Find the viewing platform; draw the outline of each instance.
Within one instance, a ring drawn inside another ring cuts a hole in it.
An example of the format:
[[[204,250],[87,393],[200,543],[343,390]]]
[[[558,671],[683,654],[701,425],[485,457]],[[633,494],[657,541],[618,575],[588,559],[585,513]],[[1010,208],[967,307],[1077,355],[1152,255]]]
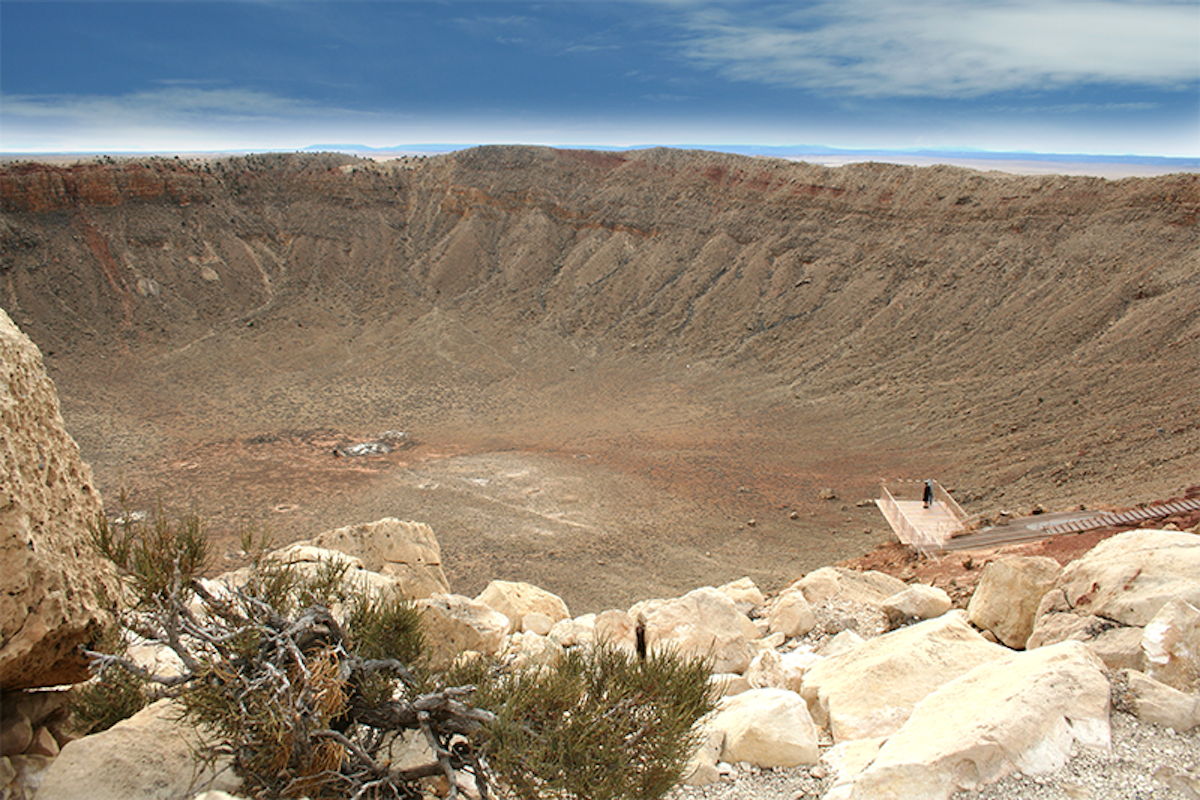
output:
[[[968,517],[961,507],[936,480],[929,480],[928,484],[932,491],[931,502],[926,506],[923,498],[927,481],[890,481],[881,485],[881,496],[876,503],[901,542],[912,546],[925,553],[944,550],[952,538],[969,532]]]

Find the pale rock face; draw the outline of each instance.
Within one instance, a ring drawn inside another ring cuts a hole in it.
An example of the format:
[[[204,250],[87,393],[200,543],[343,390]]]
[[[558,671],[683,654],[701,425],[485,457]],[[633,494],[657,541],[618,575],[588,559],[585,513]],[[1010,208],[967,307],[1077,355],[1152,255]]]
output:
[[[417,606],[424,626],[427,657],[434,669],[448,666],[462,653],[472,651],[488,656],[498,654],[510,626],[508,618],[486,605],[463,596],[441,594],[418,601]]]
[[[440,557],[440,547],[430,526],[424,523],[385,518],[374,522],[335,529],[321,533],[311,541],[316,546],[339,551],[359,558],[367,571],[377,573],[392,579],[398,587],[402,595],[411,599],[422,599],[437,594],[449,593],[449,585],[442,568]]]
[[[797,650],[785,653],[774,650],[764,650],[753,659],[745,674],[751,686],[755,688],[782,688],[799,693],[805,671],[822,658],[809,650]]]
[[[917,584],[908,587],[902,591],[884,600],[881,606],[893,628],[915,621],[936,618],[950,610],[952,603],[948,594],[940,588]]]
[[[805,635],[815,627],[816,621],[815,614],[801,591],[790,591],[781,595],[773,605],[768,616],[768,633],[782,633],[787,639]]]
[[[1200,610],[1183,599],[1176,598],[1167,602],[1145,627],[1142,640],[1142,649],[1144,654],[1145,672],[1152,678],[1183,692],[1200,692]]]
[[[628,615],[635,620],[644,619],[647,645],[667,644],[686,656],[711,656],[714,660],[713,671],[743,673],[756,653],[749,639],[758,631],[746,616],[739,612],[733,601],[715,588],[705,587],[694,590],[679,598],[643,601],[632,606]]]
[[[1103,661],[1110,670],[1124,669],[1142,670],[1144,666],[1144,658],[1142,648],[1144,629],[1137,627],[1127,627],[1121,626],[1104,631],[1090,640],[1086,642],[1093,653]]]
[[[635,634],[636,620],[627,612],[615,609],[611,609],[599,613],[595,618],[593,629],[594,641],[630,651],[634,651],[636,644]]]
[[[822,567],[806,575],[789,588],[798,588],[810,604],[818,605],[829,599],[878,605],[888,598],[906,589],[908,584],[887,574],[875,571],[858,571],[840,567]]]
[[[557,622],[549,616],[538,612],[530,612],[523,616],[521,624],[522,631],[528,633],[534,633],[543,636],[547,636]]]
[[[968,614],[971,622],[981,629],[991,631],[999,641],[1014,649],[1024,649],[1032,631],[1042,597],[1052,588],[1062,571],[1061,566],[1052,557],[1000,556],[986,564],[968,606]]]
[[[46,375],[40,352],[0,309],[0,455],[0,551],[4,555],[0,573],[0,690],[8,691],[78,682],[89,678],[86,660],[78,654],[77,645],[93,642],[102,630],[115,623],[112,613],[120,595],[114,566],[93,550],[88,527],[103,511],[90,468],[80,459],[78,446],[65,430],[54,385]]]
[[[863,643],[865,639],[855,631],[847,629],[841,631],[831,638],[822,643],[818,649],[818,654],[825,657],[831,657],[843,654]]]
[[[513,632],[521,630],[522,622],[526,614],[536,613],[548,616],[553,623],[570,617],[566,603],[557,595],[527,583],[492,580],[476,598],[477,602],[483,603],[508,617]]]
[[[1041,611],[1072,612],[1081,616],[1094,615],[1130,626],[1145,626],[1169,600],[1178,598],[1200,607],[1200,537],[1185,532],[1146,529],[1126,532],[1102,541],[1086,554],[1066,567],[1056,583],[1056,588],[1062,590],[1062,602]]]
[[[67,743],[44,776],[37,796],[39,800],[76,800],[84,786],[89,800],[172,800],[209,789],[236,792],[241,781],[234,775],[229,757],[221,757],[213,768],[195,761],[193,755],[210,745],[189,723],[177,721],[180,711],[171,700],[160,700],[106,731]]]
[[[506,663],[517,669],[532,667],[547,667],[555,665],[562,657],[564,650],[557,642],[544,636],[529,632],[512,634],[508,637],[503,656]]]
[[[556,621],[547,635],[564,647],[571,647],[591,643],[594,638],[596,618],[597,614],[589,613],[574,619],[565,619]]]
[[[1001,658],[1012,651],[986,641],[966,621],[962,612],[950,612],[938,618],[926,621],[871,639],[838,656],[821,660],[804,673],[801,693],[818,725],[828,724],[835,741],[882,736],[895,732],[905,723],[916,704],[935,690],[981,664]]]
[[[717,782],[721,776],[717,767],[724,742],[724,732],[717,730],[705,730],[696,751],[692,756],[683,771],[683,784],[690,786],[704,786]]]
[[[1135,670],[1130,670],[1126,673],[1128,681],[1128,695],[1136,716],[1144,721],[1170,727],[1182,733],[1200,725],[1200,692],[1185,693]]]
[[[745,577],[718,587],[718,590],[734,601],[735,605],[740,613],[750,616],[754,612],[762,608],[766,601],[762,592],[749,577]]]
[[[867,769],[831,790],[827,797],[844,800],[948,800],[955,791],[977,789],[1017,770],[1030,776],[1051,771],[1064,765],[1074,745],[1103,748],[1110,747],[1109,690],[1102,663],[1080,642],[1070,641],[1035,650],[1015,653],[982,664],[938,689],[918,704],[903,727],[887,739]]]
[[[706,728],[723,732],[724,738],[721,760],[732,763],[745,762],[764,768],[787,767],[816,763],[819,758],[817,732],[803,699],[794,692],[776,688],[758,688],[725,698],[718,710],[707,724]]]
[[[342,575],[343,587],[352,594],[367,593],[390,595],[399,595],[411,599],[395,577],[368,570],[360,558],[339,550],[320,547],[303,542],[297,542],[269,553],[268,558],[290,566],[302,575],[310,579],[317,577],[326,565],[336,564],[344,568]],[[216,582],[227,587],[243,585],[250,577],[250,569],[243,568],[220,576]]]

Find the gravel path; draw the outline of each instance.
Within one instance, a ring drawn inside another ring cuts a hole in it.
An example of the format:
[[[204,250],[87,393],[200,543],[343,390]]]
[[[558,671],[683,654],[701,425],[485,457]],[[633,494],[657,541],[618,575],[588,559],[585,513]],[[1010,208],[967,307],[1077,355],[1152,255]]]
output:
[[[1200,800],[1200,728],[1184,733],[1141,722],[1125,712],[1114,711],[1111,718],[1113,745],[1109,752],[1080,748],[1062,769],[1034,777],[1012,775],[977,792],[955,793],[954,800]],[[760,770],[742,765],[734,767],[727,781],[705,787],[681,787],[668,795],[668,800],[797,800],[823,797],[833,783],[823,766]]]

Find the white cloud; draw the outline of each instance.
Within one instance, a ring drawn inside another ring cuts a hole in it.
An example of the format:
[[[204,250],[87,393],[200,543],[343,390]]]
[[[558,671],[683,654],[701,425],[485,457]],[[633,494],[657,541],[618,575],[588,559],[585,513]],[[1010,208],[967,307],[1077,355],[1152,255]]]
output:
[[[1120,2],[1116,0],[927,0],[900,3],[889,0],[835,0],[800,7],[735,5],[695,7],[687,11],[687,34],[681,51],[687,59],[714,69],[728,78],[864,97],[892,96],[962,98],[1015,90],[1048,90],[1095,82],[1178,88],[1200,79],[1200,8],[1193,2]]]

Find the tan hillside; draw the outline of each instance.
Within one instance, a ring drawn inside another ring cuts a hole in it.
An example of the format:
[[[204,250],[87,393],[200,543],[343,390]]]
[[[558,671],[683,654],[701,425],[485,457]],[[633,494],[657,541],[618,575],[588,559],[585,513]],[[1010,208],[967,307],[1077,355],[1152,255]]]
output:
[[[527,580],[557,592],[578,612],[747,575],[771,589],[816,566],[863,552],[887,538],[879,512],[859,505],[882,477],[939,477],[974,514],[1068,504],[1123,505],[1173,495],[1200,476],[1200,175],[1112,180],[866,164],[835,168],[709,153],[656,150],[620,154],[490,146],[444,156],[379,163],[333,155],[252,156],[213,162],[158,161],[2,168],[0,304],[42,350],[62,398],[64,416],[112,511],[122,485],[136,507],[196,505],[210,518],[236,561],[234,531],[247,521],[268,525],[281,541],[387,515],[428,521],[438,533],[453,590],[471,595],[492,578]],[[404,446],[386,455],[336,458],[333,450],[390,431],[405,431]]]

